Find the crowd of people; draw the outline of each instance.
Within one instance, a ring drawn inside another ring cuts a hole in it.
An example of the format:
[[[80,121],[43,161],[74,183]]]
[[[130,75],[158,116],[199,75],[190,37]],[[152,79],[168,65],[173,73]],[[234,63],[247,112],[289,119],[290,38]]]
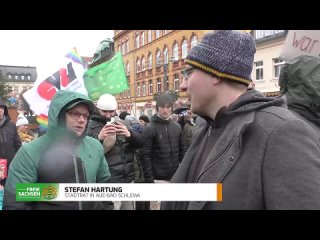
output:
[[[251,87],[251,76],[256,49],[254,39],[250,34],[233,31],[218,30],[206,34],[200,42],[192,48],[185,59],[186,67],[182,72],[183,81],[180,87],[182,91],[186,91],[191,101],[191,107],[178,116],[173,114],[173,97],[165,93],[159,95],[156,101],[156,112],[150,119],[144,115],[137,119],[126,111],[118,112],[118,105],[114,96],[107,94],[101,95],[96,105],[84,95],[66,90],[58,90],[50,105],[48,130],[44,136],[36,138],[28,134],[28,120],[22,115],[18,116],[16,126],[11,122],[6,105],[0,101],[0,159],[6,159],[9,169],[7,179],[0,176],[1,184],[4,188],[4,209],[74,209],[135,210],[171,210],[292,209],[320,209],[320,141],[319,137],[320,117],[320,57],[303,55],[286,62],[281,71],[279,81],[281,97],[268,97]],[[159,184],[182,183],[223,183],[223,202],[206,201],[134,202],[130,201],[88,202],[19,202],[15,201],[16,183],[29,183],[41,182],[60,183],[122,183],[135,184],[142,183]]]

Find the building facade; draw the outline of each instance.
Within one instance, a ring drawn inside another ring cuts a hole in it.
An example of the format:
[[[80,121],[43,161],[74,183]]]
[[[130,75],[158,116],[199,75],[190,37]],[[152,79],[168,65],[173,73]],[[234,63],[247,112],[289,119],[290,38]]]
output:
[[[254,59],[254,63],[252,77],[254,84],[256,89],[268,96],[276,96],[280,94],[279,91],[280,89],[278,83],[281,68],[285,62],[280,59],[279,57],[286,38],[287,32],[286,30],[253,30],[252,33],[255,38],[256,42],[256,53]]]
[[[32,88],[37,78],[37,72],[36,67],[24,66],[18,66],[0,65],[0,71],[1,71],[6,83],[8,86],[8,92],[12,92],[16,95],[18,95],[22,92],[31,88]]]
[[[120,111],[126,110],[137,117],[144,115],[151,117],[156,111],[154,97],[155,94],[168,91],[174,91],[178,94],[178,99],[175,103],[175,109],[188,104],[188,98],[185,92],[180,92],[179,86],[182,82],[182,77],[180,72],[185,66],[184,60],[191,48],[197,44],[198,42],[208,30],[114,30],[114,43],[115,51],[121,51],[126,71],[129,86],[129,90],[116,95]]]

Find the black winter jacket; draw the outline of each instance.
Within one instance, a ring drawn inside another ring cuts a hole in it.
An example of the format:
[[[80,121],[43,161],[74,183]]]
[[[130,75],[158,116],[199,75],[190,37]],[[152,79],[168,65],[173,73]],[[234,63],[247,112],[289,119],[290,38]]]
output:
[[[168,120],[161,119],[156,113],[151,119],[151,121],[145,128],[143,132],[144,146],[141,151],[141,159],[143,167],[145,178],[147,182],[152,182],[154,179],[159,180],[165,180],[170,181],[175,172],[183,158],[185,153],[185,148],[182,139],[182,131],[181,126],[170,119]]]
[[[108,163],[111,176],[109,180],[110,183],[129,183],[135,180],[134,152],[134,150],[143,147],[143,140],[141,135],[131,130],[127,123],[121,119],[117,118],[117,122],[118,121],[127,126],[132,136],[128,138],[122,136],[116,135],[116,142],[113,148],[109,152],[104,155]],[[89,123],[87,135],[94,138],[98,139],[99,133],[106,123],[106,119],[98,115],[94,115]]]
[[[4,102],[0,99],[0,106],[4,106],[4,121],[0,121],[0,158],[7,159],[8,161],[8,165],[10,164],[14,156],[21,146],[22,144],[19,136],[17,132],[15,124],[10,120],[10,117],[8,113],[8,110]]]

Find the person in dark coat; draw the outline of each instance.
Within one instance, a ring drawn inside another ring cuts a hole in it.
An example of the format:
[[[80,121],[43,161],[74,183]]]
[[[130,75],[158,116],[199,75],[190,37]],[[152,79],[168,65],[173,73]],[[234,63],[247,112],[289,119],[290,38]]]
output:
[[[205,120],[198,123],[195,135],[186,155],[171,181],[173,183],[222,183],[222,201],[205,201],[163,202],[161,209],[168,210],[251,210],[302,209],[320,209],[320,155],[319,136],[308,124],[297,117],[287,108],[283,99],[266,97],[257,90],[247,90],[250,83],[256,47],[252,35],[235,31],[217,30],[206,34],[198,45],[191,49],[186,58],[186,67],[182,72],[184,79],[180,86],[181,90],[187,91],[191,101],[191,111]]]
[[[16,128],[16,126],[11,120],[8,111],[8,109],[5,103],[1,98],[0,100],[0,159],[6,159],[7,161],[7,167],[6,167],[8,170],[12,160],[22,144]],[[6,182],[6,179],[0,179],[0,185],[4,186]]]
[[[143,147],[143,141],[142,136],[131,129],[127,122],[115,116],[117,105],[115,97],[109,94],[101,95],[97,103],[97,114],[92,116],[88,128],[87,135],[99,140],[105,149],[105,156],[108,163],[111,176],[108,183],[133,183],[135,179],[134,150]],[[114,201],[114,210],[135,210],[135,203],[132,201]]]
[[[193,120],[193,115],[191,111],[187,111],[185,115],[184,116],[184,124],[185,122],[182,132],[182,136],[186,151],[188,149],[191,143],[192,139],[194,125]]]
[[[185,149],[182,140],[182,130],[180,125],[172,120],[171,117],[173,106],[173,98],[168,94],[160,94],[157,100],[156,105],[157,113],[152,117],[150,123],[144,128],[143,132],[144,146],[141,150],[141,160],[145,177],[145,181],[149,183],[168,183],[176,171],[185,153]],[[160,202],[151,202],[150,207],[151,210],[160,210]]]

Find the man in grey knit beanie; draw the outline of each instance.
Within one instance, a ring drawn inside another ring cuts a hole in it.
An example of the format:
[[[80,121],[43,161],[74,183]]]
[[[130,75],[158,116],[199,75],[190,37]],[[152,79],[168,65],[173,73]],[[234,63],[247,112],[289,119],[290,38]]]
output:
[[[189,95],[191,103],[191,111],[201,119],[194,129],[192,141],[185,156],[171,181],[173,183],[222,183],[223,187],[217,189],[217,201],[206,201],[162,202],[161,209],[190,210],[267,209],[320,209],[320,151],[319,137],[306,122],[298,118],[285,108],[285,101],[281,98],[270,98],[253,89],[247,89],[250,83],[255,51],[256,51],[254,39],[250,34],[237,31],[220,31],[208,32],[196,46],[191,49],[185,60],[186,68],[182,71],[183,81],[179,87]]]

